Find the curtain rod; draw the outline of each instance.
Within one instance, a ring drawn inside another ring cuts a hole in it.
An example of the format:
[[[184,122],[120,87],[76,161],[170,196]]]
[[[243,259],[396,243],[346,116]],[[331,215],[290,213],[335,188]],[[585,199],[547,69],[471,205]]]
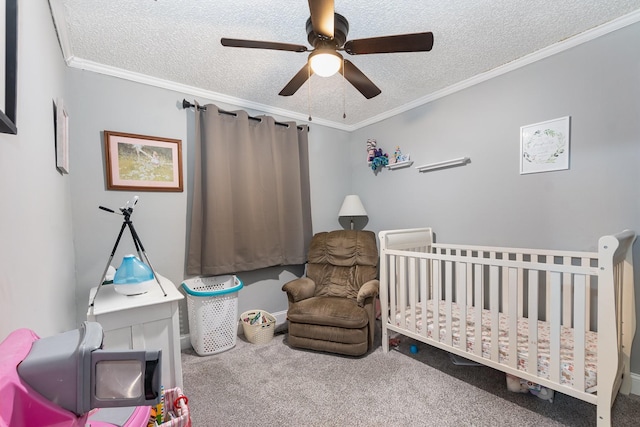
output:
[[[191,103],[184,98],[182,104],[183,109],[193,108],[197,105]],[[219,109],[219,113],[233,116],[237,116],[236,113],[223,110]],[[289,127],[289,124],[276,121],[275,120],[275,124],[282,126]],[[260,121],[263,119],[256,117],[248,116],[250,120]],[[206,110],[206,106],[197,106],[198,110]],[[301,126],[297,126],[297,129],[301,130],[305,129]]]

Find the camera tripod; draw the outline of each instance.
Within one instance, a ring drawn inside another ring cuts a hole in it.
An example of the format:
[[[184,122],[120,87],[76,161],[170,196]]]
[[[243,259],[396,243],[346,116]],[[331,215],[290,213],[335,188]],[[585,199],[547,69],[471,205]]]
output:
[[[95,299],[96,298],[101,287],[104,283],[107,273],[123,234],[126,228],[128,228],[131,234],[139,259],[143,261],[143,256],[147,264],[151,269],[154,277],[165,297],[168,296],[162,285],[147,255],[142,242],[133,225],[131,218],[135,206],[138,200],[138,196],[134,196],[133,203],[127,202],[125,206],[118,209],[122,213],[118,213],[114,210],[103,206],[99,206],[99,209],[116,214],[120,214],[124,217],[123,222],[108,260],[99,284],[94,295],[90,302],[89,307],[93,307]]]

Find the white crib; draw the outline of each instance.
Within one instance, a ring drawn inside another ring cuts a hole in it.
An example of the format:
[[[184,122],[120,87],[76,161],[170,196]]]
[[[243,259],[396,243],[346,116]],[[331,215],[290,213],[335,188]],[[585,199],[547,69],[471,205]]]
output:
[[[389,351],[389,332],[393,331],[469,359],[596,405],[599,426],[611,426],[611,407],[618,392],[629,394],[631,387],[629,366],[631,348],[636,326],[632,253],[635,232],[628,230],[598,239],[598,252],[560,251],[442,244],[434,242],[431,228],[381,231],[380,295],[382,315],[382,340],[384,353]]]

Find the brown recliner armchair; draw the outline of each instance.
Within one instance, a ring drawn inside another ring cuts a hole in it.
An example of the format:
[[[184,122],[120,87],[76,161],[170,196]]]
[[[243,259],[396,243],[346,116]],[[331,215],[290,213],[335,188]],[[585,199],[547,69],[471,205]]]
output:
[[[378,251],[375,235],[372,231],[340,230],[336,231],[318,233],[312,237],[308,253],[306,276],[286,283],[282,289],[287,293],[289,305],[287,316],[289,322],[288,331],[288,344],[294,347],[358,356],[365,354],[373,344],[375,328],[375,301],[379,288],[379,280],[377,279]]]

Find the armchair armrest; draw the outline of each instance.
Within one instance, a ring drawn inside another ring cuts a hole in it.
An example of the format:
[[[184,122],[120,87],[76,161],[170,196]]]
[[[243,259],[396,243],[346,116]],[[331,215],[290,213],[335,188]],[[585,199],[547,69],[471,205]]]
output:
[[[357,296],[357,302],[360,307],[363,307],[366,299],[370,298],[374,298],[378,295],[379,289],[379,279],[374,279],[365,283],[360,289]]]
[[[290,303],[294,303],[299,301],[305,299],[309,298],[313,296],[315,292],[315,283],[313,280],[306,277],[296,279],[292,280],[283,285],[282,290],[286,292]]]

